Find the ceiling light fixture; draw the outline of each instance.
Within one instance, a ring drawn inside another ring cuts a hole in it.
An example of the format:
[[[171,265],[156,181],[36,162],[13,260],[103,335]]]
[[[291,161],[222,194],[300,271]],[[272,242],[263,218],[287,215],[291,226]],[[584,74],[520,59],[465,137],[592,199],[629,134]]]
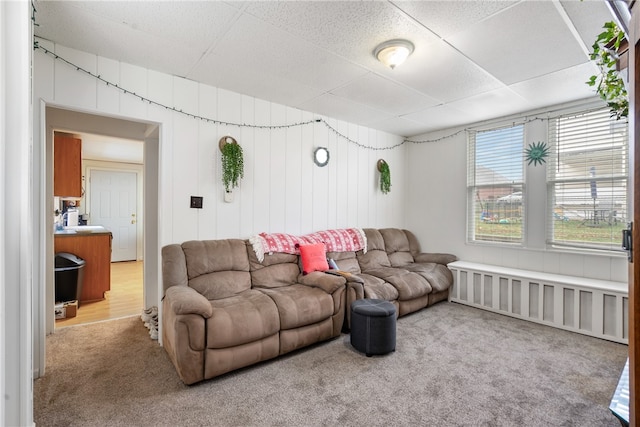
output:
[[[376,47],[373,53],[376,58],[385,65],[393,69],[398,65],[402,64],[414,50],[414,45],[410,41],[401,39],[394,39],[382,43]]]

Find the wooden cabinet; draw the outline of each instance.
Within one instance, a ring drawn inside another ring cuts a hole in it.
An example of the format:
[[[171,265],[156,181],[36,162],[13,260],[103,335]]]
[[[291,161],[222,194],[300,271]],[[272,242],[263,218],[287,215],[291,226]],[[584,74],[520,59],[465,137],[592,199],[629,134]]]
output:
[[[54,247],[55,253],[62,252],[72,253],[85,260],[84,275],[80,300],[82,302],[94,301],[104,299],[106,291],[110,291],[110,276],[112,236],[110,232],[105,233],[75,234],[56,234],[54,240]]]
[[[81,139],[65,134],[55,133],[54,138],[54,196],[82,198],[81,144]]]

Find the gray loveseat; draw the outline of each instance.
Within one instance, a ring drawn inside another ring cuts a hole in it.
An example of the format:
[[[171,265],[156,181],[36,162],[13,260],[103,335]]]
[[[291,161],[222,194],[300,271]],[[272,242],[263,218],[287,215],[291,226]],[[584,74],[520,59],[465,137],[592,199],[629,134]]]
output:
[[[449,254],[423,254],[414,235],[407,230],[393,229],[365,229],[368,251],[348,252],[330,252],[326,255],[335,260],[344,275],[332,275],[316,271],[305,275],[301,273],[299,254],[267,253],[260,262],[248,240],[236,239],[193,241],[165,246],[162,250],[163,285],[164,291],[162,318],[163,345],[183,382],[191,384],[269,359],[315,343],[339,336],[343,328],[349,328],[350,302],[363,298],[379,298],[393,302],[400,316],[416,311],[447,298],[453,279],[445,264],[457,259]]]

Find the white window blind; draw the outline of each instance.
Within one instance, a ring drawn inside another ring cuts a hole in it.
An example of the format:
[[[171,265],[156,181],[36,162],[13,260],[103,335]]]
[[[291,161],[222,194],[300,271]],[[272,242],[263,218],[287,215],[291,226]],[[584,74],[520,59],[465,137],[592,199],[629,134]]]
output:
[[[524,202],[523,143],[524,125],[516,126],[485,131],[473,131],[469,132],[467,187],[468,194],[467,233],[469,241],[518,243],[523,242],[524,216]]]
[[[548,242],[553,245],[613,250],[621,250],[621,230],[626,227],[627,215],[628,152],[628,123],[610,118],[610,112],[606,109],[559,117],[549,120],[549,141],[551,149],[547,169],[548,204],[549,210],[547,217]]]

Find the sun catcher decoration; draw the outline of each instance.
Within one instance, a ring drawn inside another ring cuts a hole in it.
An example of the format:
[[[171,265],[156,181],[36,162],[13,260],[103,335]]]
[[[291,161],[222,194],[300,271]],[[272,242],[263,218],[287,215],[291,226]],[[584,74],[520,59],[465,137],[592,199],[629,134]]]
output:
[[[546,143],[542,142],[535,143],[531,143],[525,151],[526,155],[526,159],[529,166],[532,162],[536,167],[538,164],[546,163],[545,159],[549,153],[549,148]]]

